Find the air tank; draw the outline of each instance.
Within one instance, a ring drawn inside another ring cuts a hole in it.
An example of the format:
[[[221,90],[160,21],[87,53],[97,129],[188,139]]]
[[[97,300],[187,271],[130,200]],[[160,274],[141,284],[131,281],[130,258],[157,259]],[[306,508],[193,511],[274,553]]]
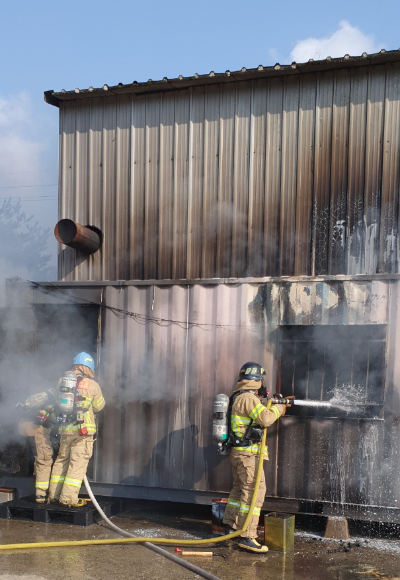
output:
[[[214,442],[219,443],[226,443],[228,436],[228,417],[229,397],[224,394],[218,394],[214,400],[213,415],[213,438]]]

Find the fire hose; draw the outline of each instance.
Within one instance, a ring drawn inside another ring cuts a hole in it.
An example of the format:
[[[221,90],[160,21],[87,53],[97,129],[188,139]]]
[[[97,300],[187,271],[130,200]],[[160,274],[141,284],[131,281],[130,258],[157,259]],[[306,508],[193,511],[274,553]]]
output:
[[[173,545],[206,545],[223,542],[239,536],[246,531],[253,513],[263,470],[263,461],[266,438],[266,430],[264,429],[263,435],[260,446],[260,459],[258,463],[254,490],[247,515],[242,528],[232,533],[216,538],[212,538],[188,540],[180,540],[164,538],[140,537],[136,537],[112,523],[107,517],[101,509],[95,497],[85,476],[84,481],[88,494],[99,513],[108,526],[125,537],[110,539],[81,540],[10,544],[0,545],[0,550],[33,549],[60,547],[100,545],[134,543],[139,543],[177,563],[195,572],[208,580],[220,580],[215,576],[175,556],[169,552],[154,544]]]

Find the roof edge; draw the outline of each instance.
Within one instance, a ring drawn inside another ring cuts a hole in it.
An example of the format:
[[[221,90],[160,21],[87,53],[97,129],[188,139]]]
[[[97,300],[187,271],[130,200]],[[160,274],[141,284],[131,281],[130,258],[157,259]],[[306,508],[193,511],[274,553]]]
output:
[[[196,74],[190,77],[179,76],[173,79],[164,78],[157,81],[150,80],[143,82],[135,82],[128,84],[120,83],[114,86],[104,84],[102,88],[75,89],[71,91],[64,90],[57,92],[50,90],[44,92],[44,99],[46,103],[59,107],[61,102],[102,96],[107,97],[134,94],[141,95],[150,93],[174,91],[191,87],[259,79],[270,77],[306,74],[366,66],[380,65],[395,62],[400,62],[400,50],[387,51],[383,48],[379,53],[371,54],[364,53],[360,56],[351,56],[347,54],[343,57],[337,58],[328,57],[324,60],[316,61],[312,59],[305,63],[298,63],[294,62],[289,65],[283,65],[277,64],[265,67],[261,65],[253,69],[242,68],[241,70],[232,72],[228,70],[223,73],[216,73],[212,71],[208,74],[202,75]]]

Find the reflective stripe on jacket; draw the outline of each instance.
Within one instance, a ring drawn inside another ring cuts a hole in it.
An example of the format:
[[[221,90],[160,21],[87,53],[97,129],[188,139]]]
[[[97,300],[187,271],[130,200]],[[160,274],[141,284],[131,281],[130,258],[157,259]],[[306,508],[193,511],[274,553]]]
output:
[[[283,409],[281,405],[274,405],[269,408],[260,403],[260,399],[255,394],[260,387],[260,382],[252,380],[243,380],[238,382],[233,392],[243,390],[247,391],[237,396],[233,404],[231,414],[231,427],[234,434],[238,437],[242,437],[250,423],[265,428],[271,425],[281,416]],[[233,447],[234,453],[253,454],[260,454],[260,442],[254,442],[246,447]],[[264,454],[264,458],[268,460],[268,450],[265,446]]]

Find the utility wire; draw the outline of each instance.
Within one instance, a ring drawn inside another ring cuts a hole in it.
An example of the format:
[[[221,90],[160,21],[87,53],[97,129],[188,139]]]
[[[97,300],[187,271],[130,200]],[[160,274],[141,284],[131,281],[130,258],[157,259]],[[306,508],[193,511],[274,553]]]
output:
[[[40,201],[50,199],[58,199],[58,196],[35,196],[31,197],[0,197],[0,200],[17,201]]]
[[[11,172],[0,172],[0,176],[3,175],[13,175],[28,174],[32,174],[51,173],[55,173],[54,170],[49,170],[45,171],[29,171]]]
[[[26,188],[45,187],[49,187],[58,186],[58,183],[54,183],[56,184],[45,184],[33,185],[29,185],[9,186],[0,186],[0,189],[13,189]]]
[[[238,328],[247,328],[251,330],[256,330],[245,325],[227,325],[212,323],[201,323],[160,318],[113,307],[102,303],[91,301],[82,297],[79,297],[72,294],[66,294],[62,288],[50,282],[43,284],[33,281],[27,281],[47,291],[49,290],[48,283],[53,290],[60,293],[65,298],[70,300],[75,303],[81,302],[83,301],[89,305],[95,306],[101,308],[112,311],[117,316],[120,318],[130,317],[139,324],[143,325],[151,323],[161,326],[168,326],[172,324],[176,325],[185,330],[189,328],[197,327],[207,331],[211,331],[216,328],[227,330],[230,330]]]

